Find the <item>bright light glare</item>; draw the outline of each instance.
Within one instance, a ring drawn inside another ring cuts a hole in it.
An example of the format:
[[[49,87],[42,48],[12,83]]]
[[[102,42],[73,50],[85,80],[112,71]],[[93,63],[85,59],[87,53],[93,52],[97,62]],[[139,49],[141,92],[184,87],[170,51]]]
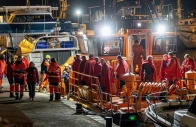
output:
[[[101,34],[104,35],[112,34],[111,33],[111,28],[108,26],[104,26],[101,30]]]
[[[160,35],[161,34],[165,33],[166,29],[164,25],[160,25],[157,27],[157,31]]]
[[[141,27],[141,23],[137,23],[137,26],[140,27]]]
[[[80,9],[79,11],[78,9],[76,12],[77,15],[80,15],[81,13]]]

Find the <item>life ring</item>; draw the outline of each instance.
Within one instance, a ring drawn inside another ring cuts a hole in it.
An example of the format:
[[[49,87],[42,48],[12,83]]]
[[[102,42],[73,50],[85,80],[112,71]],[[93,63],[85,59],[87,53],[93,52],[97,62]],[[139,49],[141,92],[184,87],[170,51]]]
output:
[[[49,47],[52,48],[60,48],[60,41],[56,38],[50,38],[49,40],[48,38]]]

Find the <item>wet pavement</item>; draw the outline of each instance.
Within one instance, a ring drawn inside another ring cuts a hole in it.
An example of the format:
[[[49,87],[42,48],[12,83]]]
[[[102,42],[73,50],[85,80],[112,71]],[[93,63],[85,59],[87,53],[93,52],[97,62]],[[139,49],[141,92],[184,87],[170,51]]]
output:
[[[103,127],[105,126],[105,122],[104,118],[101,117],[96,115],[87,115],[89,116],[83,115],[75,115],[75,109],[76,107],[74,102],[64,99],[60,102],[54,102],[56,101],[51,102],[47,101],[49,100],[49,94],[37,92],[36,93],[35,101],[31,101],[28,96],[28,92],[25,92],[23,99],[21,101],[17,101],[13,98],[9,98],[9,84],[7,83],[7,79],[4,79],[3,82],[3,93],[0,93],[0,104],[13,105],[17,107],[34,122],[34,127]]]

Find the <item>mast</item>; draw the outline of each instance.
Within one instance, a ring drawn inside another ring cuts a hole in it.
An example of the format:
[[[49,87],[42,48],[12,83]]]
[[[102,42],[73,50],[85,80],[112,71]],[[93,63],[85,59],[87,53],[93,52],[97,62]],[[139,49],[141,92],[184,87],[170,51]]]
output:
[[[26,6],[30,6],[30,1],[28,0],[26,0]]]
[[[181,9],[182,11],[181,6],[181,0],[177,0],[177,12],[178,20],[179,20],[182,18]]]

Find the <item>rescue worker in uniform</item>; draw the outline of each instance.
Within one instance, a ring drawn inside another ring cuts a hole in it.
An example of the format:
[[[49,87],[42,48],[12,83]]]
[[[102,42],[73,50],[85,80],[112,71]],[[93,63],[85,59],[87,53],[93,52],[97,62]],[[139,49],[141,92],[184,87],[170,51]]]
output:
[[[118,55],[117,57],[118,63],[116,67],[116,77],[119,78],[120,82],[120,87],[121,89],[124,84],[125,86],[125,83],[123,79],[123,75],[129,72],[129,68],[127,62],[121,57],[123,56]]]
[[[43,61],[41,65],[41,81],[39,87],[39,91],[38,89],[39,92],[42,91],[43,87],[45,87],[47,92],[49,92],[49,85],[47,77],[48,68],[50,64],[50,59],[51,59],[50,55],[46,55],[44,60]]]
[[[48,69],[48,74],[47,72],[48,76],[49,83],[50,93],[50,100],[48,101],[53,101],[54,94],[55,92],[55,100],[60,100],[59,84],[61,81],[61,69],[56,60],[54,59],[56,58],[52,58],[51,61],[51,63]]]
[[[10,85],[10,96],[11,98],[14,97],[14,89],[15,91],[14,86],[15,88],[14,83],[15,85],[14,80],[14,76],[15,62],[13,57],[11,60],[10,59],[7,67],[7,75],[8,81]]]
[[[144,57],[144,50],[142,46],[141,46],[139,41],[137,40],[135,40],[135,44],[132,46],[133,54],[133,67],[134,73],[140,73],[141,66],[143,57]],[[136,69],[138,65],[139,70],[140,71],[136,72]]]
[[[27,66],[25,67],[29,67],[29,62],[24,56],[23,54],[22,56],[22,62]],[[24,84],[25,86],[25,91],[27,91],[28,90],[27,85],[28,87],[27,81],[27,77],[25,76]]]
[[[165,69],[165,76],[169,83],[168,85],[170,86],[171,85],[174,83],[174,78],[179,79],[177,78],[181,78],[180,67],[180,66],[176,57],[173,56],[173,52],[169,52],[168,55],[169,59],[167,65]]]
[[[7,66],[6,68],[6,63],[4,55],[1,55],[0,58],[0,74],[1,72],[0,77],[0,94],[2,91],[3,86],[2,88],[2,86],[3,76],[6,75],[6,70]]]
[[[19,100],[17,99],[21,100],[23,98],[24,88],[24,80],[25,76],[24,76],[26,68],[27,68],[26,66],[22,61],[22,56],[18,56],[18,58],[16,62],[15,63],[14,75],[15,87],[15,91],[16,95],[15,100]],[[19,85],[20,87],[20,98],[19,95]]]
[[[102,91],[110,94],[112,93],[111,85],[112,87],[111,75],[111,71],[110,67],[103,58],[102,60],[101,58],[102,69],[100,75],[101,82],[100,80],[100,82]]]
[[[185,57],[185,59],[182,64],[181,69],[181,73],[183,77],[185,77],[185,73],[190,70],[194,70],[195,68],[195,62],[193,58],[190,58],[192,57],[188,54],[185,54],[184,59]]]
[[[146,58],[148,59],[143,61],[145,62],[142,63],[140,75],[140,80],[143,82],[156,82],[156,71],[155,66],[152,60],[153,60],[152,56],[150,55]]]
[[[86,63],[85,69],[84,70],[84,74],[93,76],[94,72],[94,67],[96,62],[93,55],[91,53],[89,56],[89,59]],[[92,78],[90,78],[83,76],[82,80],[84,80],[86,84],[86,85],[91,86],[91,82],[92,84],[91,79]]]

